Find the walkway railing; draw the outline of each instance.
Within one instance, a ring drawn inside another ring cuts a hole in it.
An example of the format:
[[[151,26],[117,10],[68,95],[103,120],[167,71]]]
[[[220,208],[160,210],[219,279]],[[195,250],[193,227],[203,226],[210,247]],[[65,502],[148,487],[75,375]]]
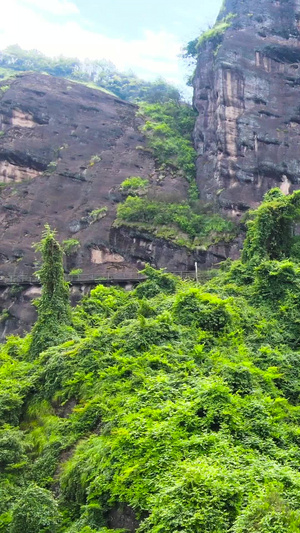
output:
[[[71,285],[107,283],[111,284],[128,283],[128,284],[141,282],[147,279],[146,275],[139,273],[120,273],[111,274],[107,273],[105,275],[97,274],[83,274],[71,276],[66,274],[65,278]],[[16,275],[17,276],[1,277],[0,275],[0,286],[27,285],[32,286],[36,286],[40,285],[40,281],[36,276]],[[195,279],[195,272],[191,271],[174,271],[169,273],[176,275],[184,279]]]

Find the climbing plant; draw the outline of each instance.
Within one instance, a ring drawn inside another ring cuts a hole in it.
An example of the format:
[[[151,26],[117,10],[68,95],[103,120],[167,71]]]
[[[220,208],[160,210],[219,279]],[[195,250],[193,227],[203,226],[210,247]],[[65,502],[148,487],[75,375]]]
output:
[[[265,195],[264,200],[260,207],[254,212],[250,213],[250,218],[247,223],[248,229],[247,236],[245,240],[242,256],[243,263],[250,262],[253,264],[259,264],[262,259],[279,260],[290,257],[294,240],[294,227],[296,222],[300,217],[300,191],[295,192],[289,196],[285,196],[278,188],[274,188]]]
[[[38,318],[32,331],[32,341],[30,353],[33,358],[37,357],[41,352],[53,344],[66,339],[68,331],[65,327],[71,325],[71,313],[69,299],[69,285],[64,281],[63,260],[63,252],[61,247],[55,238],[55,233],[47,224],[43,233],[41,242],[36,246],[36,250],[41,252],[43,262],[42,267],[36,274],[40,280],[42,285],[42,294],[40,299],[35,303],[38,311]]]

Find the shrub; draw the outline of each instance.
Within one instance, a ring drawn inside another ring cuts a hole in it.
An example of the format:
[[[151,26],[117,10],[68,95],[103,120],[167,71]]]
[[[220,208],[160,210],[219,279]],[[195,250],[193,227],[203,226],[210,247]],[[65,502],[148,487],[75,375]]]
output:
[[[247,507],[242,512],[236,521],[232,529],[232,533],[296,533],[300,528],[300,512],[291,508],[284,496],[282,484],[275,483],[266,486],[262,492],[260,498],[256,497],[252,497]]]
[[[242,261],[246,263],[250,262],[254,265],[258,265],[262,259],[281,260],[290,256],[293,244],[293,228],[295,223],[300,217],[300,190],[289,196],[285,196],[279,189],[273,189],[265,195],[263,203],[256,211],[249,214],[250,218],[247,223],[248,227],[247,235],[244,244],[242,255]]]
[[[82,274],[83,270],[79,268],[75,269],[72,269],[69,274],[71,276],[78,276]]]
[[[124,203],[118,206],[116,224],[117,225],[128,222],[139,227],[147,227],[159,236],[180,242],[177,229],[184,233],[187,237],[183,243],[187,245],[191,244],[190,240],[197,239],[195,246],[202,240],[216,242],[220,239],[224,239],[233,238],[235,234],[235,225],[229,220],[224,218],[219,215],[196,214],[190,206],[186,203],[167,203],[157,200],[129,196]]]
[[[76,239],[71,238],[71,239],[64,240],[62,243],[62,247],[66,255],[70,255],[76,251],[80,245],[80,241]]]
[[[231,26],[232,20],[236,15],[230,13],[224,18],[218,21],[213,27],[202,33],[198,41],[197,46],[198,50],[205,42],[216,40],[218,44],[223,35],[227,29]]]
[[[89,162],[89,167],[91,167],[95,165],[97,163],[101,161],[101,157],[97,155],[93,155],[95,156],[92,156]]]
[[[93,210],[90,214],[89,216],[91,223],[95,222],[105,217],[107,213],[108,209],[107,206],[104,206],[104,207],[97,209]]]
[[[0,467],[2,471],[6,468],[12,467],[16,468],[17,464],[23,463],[26,458],[24,451],[24,443],[22,440],[23,434],[17,429],[6,425],[0,428]]]
[[[255,282],[254,286],[255,294],[259,296],[262,299],[267,299],[277,301],[285,297],[285,296],[289,291],[300,296],[299,287],[299,280],[300,270],[298,265],[288,260],[283,261],[263,261],[255,270]]]
[[[50,491],[46,490],[34,485],[29,485],[22,495],[13,507],[12,515],[12,519],[10,527],[10,533],[53,533],[57,530],[59,522],[59,516],[57,504],[54,499]]]
[[[231,319],[230,313],[227,309],[226,302],[216,296],[202,292],[198,289],[190,289],[190,290],[179,293],[175,302],[173,311],[175,319],[180,323],[186,326],[197,326],[204,330],[211,331],[215,333],[219,333],[230,323]]]
[[[138,177],[129,177],[121,183],[121,189],[125,191],[129,191],[130,190],[135,191],[139,189],[145,189],[149,183],[149,180],[144,178]]]
[[[162,164],[174,166],[183,171],[187,180],[191,182],[195,180],[195,165],[196,153],[193,147],[192,140],[192,135],[196,114],[192,107],[186,104],[180,104],[172,102],[168,102],[163,104],[150,104],[144,103],[140,104],[141,111],[148,119],[143,129],[144,132],[147,137],[149,146],[153,151],[155,156],[160,164]]]
[[[136,296],[141,299],[144,298],[152,298],[159,294],[161,290],[157,282],[154,280],[149,279],[142,283],[137,286],[136,291]]]

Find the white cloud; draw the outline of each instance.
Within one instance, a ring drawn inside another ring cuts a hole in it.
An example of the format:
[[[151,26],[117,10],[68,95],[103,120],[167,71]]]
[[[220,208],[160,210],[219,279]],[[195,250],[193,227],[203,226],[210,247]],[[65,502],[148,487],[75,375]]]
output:
[[[66,15],[79,14],[79,9],[74,3],[67,0],[21,0],[22,3],[36,7],[42,10],[55,15]]]
[[[162,31],[157,33],[152,31],[145,31],[143,38],[128,40],[113,38],[86,29],[80,25],[77,19],[50,21],[39,11],[33,7],[52,3],[53,11],[56,6],[71,5],[73,3],[60,0],[9,0],[1,10],[0,27],[0,50],[11,44],[17,44],[26,49],[37,49],[47,55],[54,56],[61,55],[80,58],[99,59],[105,58],[111,60],[119,69],[124,70],[132,69],[135,73],[148,79],[154,79],[160,75],[172,82],[179,83],[183,80],[178,63],[178,55],[180,51],[180,44],[175,35]]]

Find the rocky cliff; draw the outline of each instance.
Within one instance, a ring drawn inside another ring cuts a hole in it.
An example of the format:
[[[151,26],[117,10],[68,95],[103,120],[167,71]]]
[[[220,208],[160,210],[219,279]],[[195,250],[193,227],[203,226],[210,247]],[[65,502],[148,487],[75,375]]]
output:
[[[146,141],[139,128],[144,123],[136,115],[137,107],[122,101],[107,93],[65,80],[38,74],[20,75],[8,85],[5,80],[0,87],[0,218],[1,224],[0,275],[23,274],[30,275],[36,267],[32,243],[40,240],[42,228],[46,222],[57,229],[60,240],[73,238],[80,242],[74,252],[67,257],[67,270],[78,268],[91,272],[103,273],[108,270],[133,269],[141,267],[141,260],[149,260],[149,253],[141,257],[140,250],[136,258],[132,246],[129,254],[122,247],[119,238],[118,251],[111,244],[110,233],[120,195],[119,186],[129,176],[138,176],[149,179],[151,186],[161,193],[174,193],[185,199],[188,185],[182,176],[177,178],[166,173],[163,180],[158,179],[154,157],[147,148]],[[169,261],[169,269],[183,268],[181,264]],[[164,263],[163,258],[158,258],[159,264]]]
[[[74,239],[77,244],[66,256],[66,271],[78,269],[99,277],[120,272],[133,274],[148,262],[157,267],[166,267],[170,270],[185,270],[193,268],[195,260],[205,267],[221,260],[229,254],[222,244],[208,252],[196,252],[134,228],[113,228],[118,202],[123,199],[119,184],[131,176],[147,178],[152,194],[178,197],[181,201],[187,198],[188,183],[181,173],[165,170],[162,175],[142,133],[143,119],[137,115],[138,108],[102,91],[89,88],[83,85],[41,74],[24,74],[0,83],[0,281],[10,276],[31,276],[38,266],[32,244],[40,240],[45,222],[57,229],[59,241]],[[35,316],[29,301],[38,294],[36,289],[22,291],[18,288],[4,288],[0,286],[0,336],[29,326]]]
[[[300,0],[225,0],[215,27],[200,38],[198,48],[199,53],[194,80],[194,104],[199,113],[195,130],[195,140],[198,157],[197,166],[197,178],[202,197],[207,201],[217,202],[234,216],[239,216],[243,210],[257,205],[270,187],[278,186],[287,193],[299,188],[300,183]]]

